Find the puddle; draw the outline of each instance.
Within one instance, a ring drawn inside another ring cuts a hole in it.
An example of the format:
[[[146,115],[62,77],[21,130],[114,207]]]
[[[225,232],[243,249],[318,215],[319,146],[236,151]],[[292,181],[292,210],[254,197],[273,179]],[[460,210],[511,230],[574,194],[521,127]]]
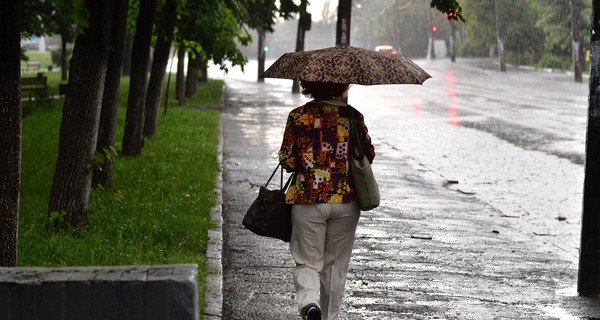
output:
[[[568,311],[558,306],[547,306],[540,308],[544,311],[544,315],[547,316],[562,320],[580,320],[580,318],[572,315],[568,313]]]
[[[572,286],[574,287],[569,287],[560,289],[555,291],[556,295],[560,296],[569,297],[578,297],[577,286]]]

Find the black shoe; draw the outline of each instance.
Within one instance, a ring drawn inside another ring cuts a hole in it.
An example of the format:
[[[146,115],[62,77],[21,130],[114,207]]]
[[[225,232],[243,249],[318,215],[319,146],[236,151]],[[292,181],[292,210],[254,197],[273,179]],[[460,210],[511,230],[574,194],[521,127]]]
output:
[[[306,312],[305,319],[310,320],[321,320],[321,311],[318,307],[313,305],[313,306],[308,307]]]

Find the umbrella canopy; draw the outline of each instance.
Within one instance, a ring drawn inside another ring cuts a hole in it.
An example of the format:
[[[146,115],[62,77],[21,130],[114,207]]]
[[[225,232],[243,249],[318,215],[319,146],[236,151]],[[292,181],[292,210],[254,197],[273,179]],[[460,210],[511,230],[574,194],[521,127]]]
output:
[[[277,60],[263,73],[262,77],[269,78],[279,78],[318,82],[345,83],[367,85],[394,84],[421,84],[431,76],[425,71],[408,58],[400,54],[385,54],[370,50],[348,46],[339,46],[307,51],[286,53]]]

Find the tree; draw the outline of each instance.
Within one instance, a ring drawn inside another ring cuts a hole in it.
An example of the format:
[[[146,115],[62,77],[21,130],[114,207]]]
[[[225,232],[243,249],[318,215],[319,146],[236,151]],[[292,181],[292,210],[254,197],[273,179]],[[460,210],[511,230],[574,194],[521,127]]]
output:
[[[258,81],[260,82],[265,80],[261,76],[264,70],[265,53],[261,39],[264,40],[267,33],[271,33],[275,30],[273,28],[277,20],[278,16],[283,18],[286,20],[292,18],[294,13],[299,12],[299,7],[295,4],[293,0],[280,0],[278,8],[275,0],[245,0],[247,11],[244,21],[251,29],[257,30],[259,39],[258,46]]]
[[[504,43],[502,25],[502,8],[500,2],[502,0],[495,0],[495,12],[496,16],[495,20],[496,30],[497,45],[499,64],[499,71],[506,72],[506,66],[504,52]]]
[[[136,156],[140,156],[143,146],[143,136],[145,101],[145,97],[147,82],[147,75],[154,18],[156,9],[156,0],[140,0],[140,6],[136,26],[132,49],[131,72],[125,124],[122,146],[122,151],[123,155]]]
[[[57,224],[67,223],[76,228],[87,224],[87,213],[91,189],[93,161],[95,154],[102,97],[109,54],[114,1],[88,1],[86,8],[89,15],[89,23],[77,37],[75,44],[70,72],[70,86],[69,93],[65,99],[59,139],[59,152],[50,196],[49,215]]]
[[[185,74],[184,67],[185,69],[185,64],[184,60],[186,55],[186,51],[185,47],[181,45],[177,49],[177,62],[176,85],[176,98],[180,106],[184,105],[186,99],[185,96],[185,89],[184,85],[185,81]]]
[[[61,37],[61,54],[60,58],[61,70],[61,81],[67,81],[68,64],[67,59],[68,54],[67,47],[68,43],[72,42],[75,31],[74,29],[75,23],[73,17],[73,2],[69,0],[55,0],[55,10],[53,11],[52,20],[56,25],[55,30]]]
[[[177,47],[184,48],[188,54],[188,67],[186,84],[180,83],[188,88],[184,92],[188,96],[194,92],[198,81],[209,60],[212,60],[215,64],[220,65],[221,69],[227,70],[226,62],[244,67],[247,58],[239,51],[238,44],[246,45],[250,42],[251,38],[247,30],[242,24],[246,12],[240,2],[234,1],[217,2],[205,0],[207,1],[195,1],[187,4],[186,9],[180,14],[181,18],[178,25],[177,40]]]
[[[574,78],[575,82],[582,82],[582,63],[580,46],[579,23],[579,13],[578,7],[577,0],[571,0],[570,4],[571,10],[571,27],[572,49],[572,54],[574,74]]]
[[[21,151],[21,134],[20,77],[20,28],[22,7],[19,0],[5,0],[0,5],[0,49],[0,89],[0,150],[3,150],[0,154],[0,267],[13,267],[17,266],[18,244],[18,229]]]
[[[146,93],[144,114],[145,116],[143,133],[145,137],[150,137],[155,134],[158,118],[162,89],[171,46],[173,39],[177,16],[177,0],[166,0],[162,10],[162,15],[160,20],[157,24],[157,37],[152,64],[151,73]]]
[[[125,38],[126,21],[129,4],[129,0],[117,0],[115,5],[112,24],[112,42],[110,54],[107,67],[104,90],[102,98],[101,111],[97,142],[96,151],[96,159],[100,160],[94,165],[93,185],[100,185],[107,188],[112,187],[113,167],[113,160],[117,150],[115,145],[116,135],[117,118],[118,100],[121,76]]]
[[[600,231],[600,200],[597,195],[600,188],[600,75],[599,59],[592,59],[589,87],[588,125],[587,129],[586,152],[581,235],[581,241],[579,263],[578,292],[581,296],[592,297],[600,297]],[[593,1],[591,30],[600,30],[600,5],[599,1]],[[597,45],[600,41],[600,34],[592,31],[591,44],[594,51],[593,55],[599,54]]]

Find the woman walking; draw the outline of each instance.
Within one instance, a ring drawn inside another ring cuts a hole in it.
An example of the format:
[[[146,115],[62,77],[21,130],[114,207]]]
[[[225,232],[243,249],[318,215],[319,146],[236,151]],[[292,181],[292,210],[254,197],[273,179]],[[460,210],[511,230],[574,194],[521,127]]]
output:
[[[296,290],[299,314],[305,319],[313,320],[317,319],[332,320],[338,319],[350,259],[360,212],[350,171],[351,143],[352,138],[350,130],[352,119],[356,119],[356,126],[360,136],[365,155],[371,163],[375,154],[362,114],[352,107],[343,102],[349,88],[349,84],[301,81],[302,93],[313,100],[293,110],[289,114],[279,155],[280,164],[289,172],[295,172],[294,181],[286,194],[287,201],[292,204],[292,234],[290,244],[290,249],[296,265],[293,275]]]

